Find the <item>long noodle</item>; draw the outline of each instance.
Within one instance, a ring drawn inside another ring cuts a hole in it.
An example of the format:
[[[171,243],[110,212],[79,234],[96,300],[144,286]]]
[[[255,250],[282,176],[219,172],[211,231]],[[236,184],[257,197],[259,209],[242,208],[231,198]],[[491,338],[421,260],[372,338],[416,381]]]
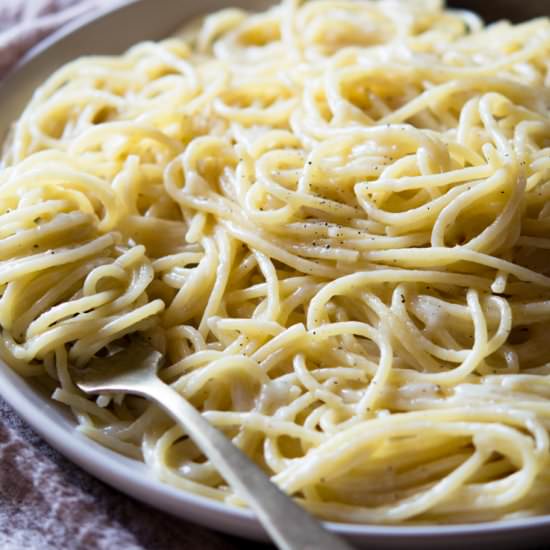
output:
[[[161,375],[266,471],[279,486],[321,517],[355,523],[481,522],[550,512],[550,199],[550,20],[540,19],[517,25],[501,22],[487,27],[472,13],[448,10],[437,0],[406,1],[290,0],[258,14],[230,8],[208,16],[172,39],[138,44],[120,57],[83,57],[61,68],[38,89],[7,140],[0,177],[0,356],[21,374],[40,378],[76,415],[79,430],[108,447],[146,462],[166,483],[233,504],[243,504],[187,436],[153,405],[133,396],[88,398],[74,387],[70,370],[125,345],[127,335],[139,332],[167,356]]]

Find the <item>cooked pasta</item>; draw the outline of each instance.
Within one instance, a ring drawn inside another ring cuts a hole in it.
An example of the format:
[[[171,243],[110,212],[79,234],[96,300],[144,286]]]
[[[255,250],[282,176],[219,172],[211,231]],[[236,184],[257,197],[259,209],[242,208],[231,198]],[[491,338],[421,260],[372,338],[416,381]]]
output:
[[[108,447],[145,462],[162,480],[179,488],[233,504],[243,505],[184,432],[154,405],[131,395],[88,397],[76,389],[70,374],[93,357],[118,350],[137,332],[166,355],[160,376],[193,404],[269,474],[275,483],[320,517],[354,523],[481,522],[550,512],[550,345],[550,20],[540,19],[518,25],[502,22],[487,27],[473,13],[448,10],[439,1],[290,0],[255,14],[232,8],[209,15],[168,40],[138,44],[122,56],[81,58],[61,68],[39,87],[6,141],[0,178],[0,357],[22,375],[36,378],[74,412],[80,431]]]

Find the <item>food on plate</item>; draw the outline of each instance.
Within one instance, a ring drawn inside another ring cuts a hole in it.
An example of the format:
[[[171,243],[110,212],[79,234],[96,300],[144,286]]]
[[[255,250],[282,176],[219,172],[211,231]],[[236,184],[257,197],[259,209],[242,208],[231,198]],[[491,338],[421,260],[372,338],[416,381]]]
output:
[[[320,517],[353,523],[476,522],[547,513],[550,507],[549,432],[550,426],[550,24],[546,17],[518,25],[502,22],[487,26],[473,13],[448,9],[438,1],[288,1],[255,14],[232,7],[207,16],[166,41],[140,43],[121,56],[81,58],[64,66],[39,87],[6,141],[0,175],[0,357],[23,376],[38,377],[55,399],[71,407],[82,433],[115,450],[145,462],[165,483],[230,503],[239,502],[194,444],[167,416],[143,399],[127,395],[87,397],[72,382],[71,369],[123,348],[136,332],[167,356],[160,374],[273,477],[273,481]]]

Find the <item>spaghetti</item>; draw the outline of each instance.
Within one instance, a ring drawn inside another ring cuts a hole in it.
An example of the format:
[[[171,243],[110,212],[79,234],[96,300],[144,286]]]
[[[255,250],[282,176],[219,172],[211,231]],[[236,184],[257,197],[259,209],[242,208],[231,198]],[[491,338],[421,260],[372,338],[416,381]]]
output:
[[[290,0],[257,14],[231,8],[215,13],[164,42],[139,44],[120,57],[87,57],[67,64],[38,89],[7,140],[0,178],[0,356],[23,376],[39,377],[73,411],[81,431],[106,446],[146,462],[166,483],[233,504],[240,502],[180,427],[147,401],[127,395],[89,399],[72,383],[69,366],[82,367],[92,357],[124,346],[125,336],[138,331],[168,357],[160,375],[272,476],[273,481],[319,516],[337,521],[375,523],[489,521],[550,511],[549,431],[550,427],[550,21],[544,18],[516,26],[502,22],[487,27],[472,13],[448,10],[438,2],[315,0],[303,4]]]

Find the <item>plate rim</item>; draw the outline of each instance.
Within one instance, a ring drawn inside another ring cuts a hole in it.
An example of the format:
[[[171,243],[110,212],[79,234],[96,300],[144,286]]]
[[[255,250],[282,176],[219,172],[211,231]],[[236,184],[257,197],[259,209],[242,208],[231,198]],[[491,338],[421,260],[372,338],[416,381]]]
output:
[[[160,510],[216,530],[256,540],[268,540],[266,534],[252,512],[174,487],[153,476],[153,472],[141,462],[121,455],[76,431],[76,422],[67,418],[65,422],[58,423],[54,417],[66,417],[66,407],[41,394],[33,388],[31,383],[0,359],[0,396],[49,444],[72,462],[93,476],[118,490]],[[381,525],[323,522],[330,530],[356,542],[371,542],[375,540],[389,542],[406,540],[413,543],[441,538],[462,537],[486,537],[510,535],[519,531],[541,529],[550,530],[550,514],[537,516],[479,523],[418,525]],[[150,0],[120,0],[116,6],[83,15],[45,38],[27,52],[7,74],[0,84],[0,108],[5,102],[6,94],[37,59],[44,61],[51,49],[76,36],[85,28],[103,23],[107,18],[130,15],[138,7],[150,2]],[[156,0],[155,5],[175,6],[174,0]],[[182,11],[181,23],[186,19],[185,10],[188,6],[186,2],[178,4]],[[8,124],[0,124],[0,134],[8,129]],[[232,5],[244,4],[243,0],[228,2]],[[19,111],[11,118],[12,122],[20,115]],[[29,101],[31,97],[26,97],[24,103]]]

